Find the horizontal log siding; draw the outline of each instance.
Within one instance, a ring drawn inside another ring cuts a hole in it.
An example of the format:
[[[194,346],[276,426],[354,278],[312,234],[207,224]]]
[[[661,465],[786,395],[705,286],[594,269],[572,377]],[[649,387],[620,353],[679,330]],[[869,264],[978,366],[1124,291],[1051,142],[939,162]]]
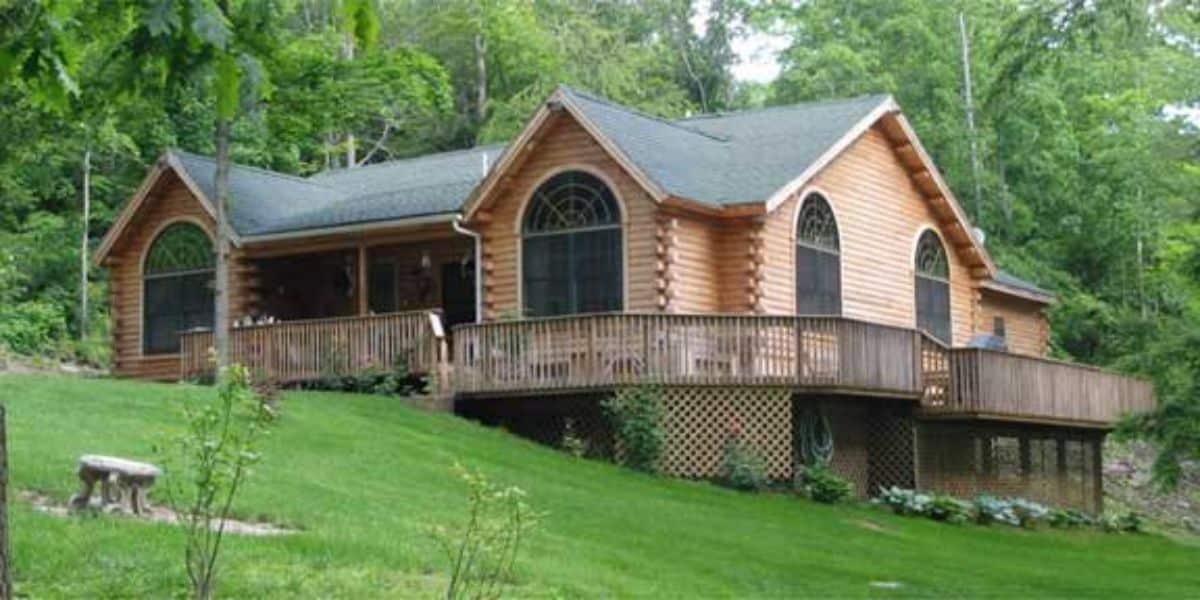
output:
[[[753,233],[758,224],[744,219],[719,223],[715,226],[716,234],[715,262],[720,312],[730,314],[743,314],[753,312],[755,304],[757,287],[754,282],[756,271],[753,253]]]
[[[624,220],[622,227],[625,250],[625,311],[657,310],[655,217],[657,205],[633,179],[629,177],[595,140],[568,115],[560,115],[522,165],[514,172],[505,189],[484,209],[490,216],[486,223],[477,224],[476,228],[484,237],[484,296],[486,319],[518,315],[520,242],[518,234],[523,207],[537,184],[550,174],[570,165],[585,165],[599,171],[615,184],[615,192],[621,200]]]
[[[110,270],[110,306],[113,359],[113,372],[121,376],[162,380],[177,380],[180,370],[178,354],[143,356],[142,351],[142,260],[155,236],[166,222],[187,218],[199,224],[212,236],[213,232],[213,221],[200,203],[173,173],[167,173],[161,178],[112,250],[106,263]]]
[[[1048,350],[1049,334],[1049,325],[1041,305],[1039,304],[984,290],[980,299],[979,321],[976,325],[976,332],[983,334],[994,334],[994,317],[1004,318],[1009,352],[1034,356],[1045,356]]]
[[[936,226],[937,218],[912,182],[883,134],[873,128],[854,143],[814,179],[814,186],[827,196],[837,219],[841,243],[843,316],[902,327],[915,327],[913,251],[917,235],[925,226]],[[771,314],[792,314],[795,309],[794,250],[794,223],[799,196],[789,199],[767,217],[764,233],[766,261],[762,286],[764,311]],[[969,340],[974,326],[972,307],[973,284],[969,271],[953,247],[946,244],[950,261],[953,344],[963,344]]]
[[[718,229],[711,223],[697,218],[680,216],[675,218],[677,224],[674,230],[673,250],[668,272],[672,278],[671,289],[675,295],[669,305],[673,311],[683,313],[715,313],[721,311],[719,278],[718,241]]]

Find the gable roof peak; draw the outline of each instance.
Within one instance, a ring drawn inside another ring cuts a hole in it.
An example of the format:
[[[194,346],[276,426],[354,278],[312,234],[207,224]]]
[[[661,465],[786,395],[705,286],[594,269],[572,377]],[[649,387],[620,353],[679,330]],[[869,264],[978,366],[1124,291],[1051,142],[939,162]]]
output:
[[[683,119],[674,120],[653,115],[640,110],[591,93],[578,90],[561,83],[557,90],[572,100],[581,100],[601,104],[609,108],[626,113],[630,115],[650,120],[719,142],[729,141],[727,137],[718,135],[682,124]]]

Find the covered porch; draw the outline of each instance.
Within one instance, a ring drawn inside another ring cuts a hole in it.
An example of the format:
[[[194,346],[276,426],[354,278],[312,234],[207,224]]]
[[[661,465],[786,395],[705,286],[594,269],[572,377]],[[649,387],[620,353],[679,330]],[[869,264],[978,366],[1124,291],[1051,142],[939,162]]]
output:
[[[349,374],[371,369],[393,369],[401,365],[415,375],[433,374],[449,363],[446,331],[449,326],[475,320],[474,241],[454,231],[448,219],[416,226],[317,237],[261,239],[241,248],[231,276],[236,303],[230,336],[230,359],[283,383],[311,380],[333,374]],[[180,377],[195,380],[211,371],[210,349],[214,343],[211,328],[179,331]]]

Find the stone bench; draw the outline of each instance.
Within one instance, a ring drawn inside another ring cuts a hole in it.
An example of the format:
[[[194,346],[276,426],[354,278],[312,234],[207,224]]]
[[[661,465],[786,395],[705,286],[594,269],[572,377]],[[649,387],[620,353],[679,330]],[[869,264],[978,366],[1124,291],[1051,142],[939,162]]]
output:
[[[74,510],[86,509],[90,504],[96,482],[101,484],[101,509],[120,508],[123,497],[127,491],[129,498],[129,509],[135,514],[140,514],[145,507],[145,495],[161,474],[161,470],[154,465],[116,457],[97,455],[85,455],[79,458],[78,475],[83,484],[83,489],[71,498],[70,505]]]

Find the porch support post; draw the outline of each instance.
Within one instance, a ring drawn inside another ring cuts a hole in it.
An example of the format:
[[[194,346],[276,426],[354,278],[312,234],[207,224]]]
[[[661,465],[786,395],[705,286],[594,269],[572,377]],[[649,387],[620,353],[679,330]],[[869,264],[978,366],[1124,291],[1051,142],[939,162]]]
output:
[[[358,314],[363,317],[368,314],[369,308],[368,301],[369,297],[368,290],[368,276],[367,247],[364,242],[359,242],[358,246],[357,265],[357,288]]]

